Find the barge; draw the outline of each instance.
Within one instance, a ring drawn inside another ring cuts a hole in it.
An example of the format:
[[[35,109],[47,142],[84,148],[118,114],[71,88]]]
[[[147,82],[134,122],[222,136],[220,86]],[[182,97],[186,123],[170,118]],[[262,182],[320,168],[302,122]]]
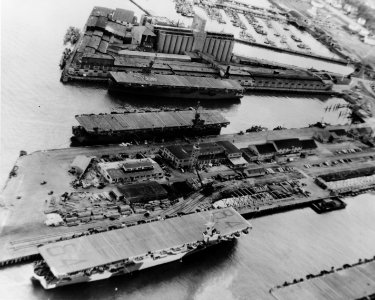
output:
[[[66,285],[100,280],[137,271],[159,265],[179,260],[186,256],[220,243],[234,240],[245,234],[249,233],[251,226],[238,212],[231,208],[200,212],[150,223],[124,228],[43,245],[38,248],[43,259],[34,263],[34,273],[32,279],[38,281],[46,290]]]
[[[137,141],[145,141],[164,140],[193,136],[219,135],[222,127],[226,127],[229,123],[220,113],[212,110],[204,110],[202,111],[194,110],[143,112],[111,113],[112,114],[86,114],[74,116],[80,125],[72,128],[73,135],[72,139],[73,143],[86,144],[97,144],[116,143]]]
[[[240,100],[243,96],[243,87],[236,80],[226,79],[219,79],[207,77],[193,76],[184,76],[155,74],[137,73],[115,72],[110,72],[109,87],[109,92],[118,92],[140,96],[164,98],[190,99],[201,100]]]
[[[314,202],[311,206],[311,207],[315,212],[319,214],[328,212],[336,210],[343,209],[346,207],[346,203],[345,203],[340,199],[336,197],[334,198],[328,199],[324,199]]]

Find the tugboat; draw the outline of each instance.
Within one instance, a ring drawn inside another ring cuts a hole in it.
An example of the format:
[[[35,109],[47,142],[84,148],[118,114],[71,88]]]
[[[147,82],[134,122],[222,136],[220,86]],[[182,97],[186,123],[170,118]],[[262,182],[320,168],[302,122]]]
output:
[[[343,209],[346,207],[346,203],[345,203],[340,199],[337,197],[333,198],[320,200],[318,201],[313,203],[311,206],[312,209],[319,214],[328,212],[336,210]]]

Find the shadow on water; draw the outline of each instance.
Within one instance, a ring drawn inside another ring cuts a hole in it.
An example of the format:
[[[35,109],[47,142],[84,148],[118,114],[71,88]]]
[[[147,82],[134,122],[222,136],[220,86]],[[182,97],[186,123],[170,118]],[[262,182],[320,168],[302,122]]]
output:
[[[125,93],[114,93],[112,92],[105,95],[113,102],[119,105],[129,105],[137,109],[141,108],[142,110],[146,110],[150,108],[167,109],[175,108],[182,109],[186,109],[190,107],[196,107],[198,103],[205,108],[210,109],[229,109],[231,106],[236,105],[241,103],[241,100],[235,99],[218,100],[216,99],[203,99],[205,100],[191,99],[165,98],[154,96],[156,97],[134,95],[130,95]]]
[[[45,290],[37,283],[33,283],[33,287],[34,295],[41,299],[111,299],[109,295],[117,294],[113,297],[121,299],[134,293],[138,293],[140,290],[147,291],[155,290],[158,286],[160,288],[165,284],[170,284],[174,282],[178,279],[184,280],[188,279],[190,285],[192,281],[196,286],[201,284],[203,274],[211,275],[214,270],[225,266],[225,264],[230,263],[232,257],[237,247],[237,240],[220,244],[183,258],[182,262],[178,261],[135,272],[131,274],[120,275],[109,279],[87,283],[82,283],[58,288],[51,290]]]
[[[327,101],[332,98],[335,94],[334,92],[331,94],[308,93],[305,91],[297,91],[293,92],[277,91],[263,90],[265,91],[249,91],[244,94],[244,98],[242,98],[242,102],[247,97],[255,96],[259,96],[263,97],[265,96],[281,98],[300,99],[302,98],[307,99],[317,99],[322,101],[323,102]]]
[[[61,83],[65,86],[69,86],[75,88],[82,89],[80,88],[97,89],[107,89],[108,87],[108,81],[99,82],[97,81],[84,81],[86,82],[80,81],[73,81],[71,82],[65,83]]]

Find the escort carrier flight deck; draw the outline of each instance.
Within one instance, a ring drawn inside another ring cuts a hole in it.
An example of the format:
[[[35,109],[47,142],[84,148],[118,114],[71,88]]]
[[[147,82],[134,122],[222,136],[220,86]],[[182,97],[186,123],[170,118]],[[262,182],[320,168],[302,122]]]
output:
[[[190,110],[128,113],[92,114],[77,115],[76,118],[80,125],[72,128],[73,134],[72,141],[81,144],[95,144],[116,143],[138,141],[166,140],[171,139],[192,136],[196,136],[219,135],[222,127],[226,127],[229,123],[219,112],[211,110],[198,111],[198,110]]]
[[[48,244],[38,247],[43,260],[35,262],[33,280],[39,281],[46,290],[61,286],[84,282],[96,281],[128,273],[179,260],[186,256],[223,242],[234,240],[249,232],[251,224],[232,208],[226,208],[217,210],[205,211],[125,228],[119,229]]]

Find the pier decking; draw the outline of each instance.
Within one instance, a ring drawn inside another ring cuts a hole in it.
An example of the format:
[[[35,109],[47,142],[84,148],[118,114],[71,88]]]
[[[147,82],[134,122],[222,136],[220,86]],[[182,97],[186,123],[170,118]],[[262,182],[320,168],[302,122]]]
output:
[[[91,229],[98,228],[107,228],[114,225],[131,224],[147,218],[140,214],[135,214],[116,220],[105,219],[71,227],[67,226],[50,227],[45,225],[43,215],[48,208],[52,197],[56,198],[65,193],[74,193],[78,191],[71,184],[73,177],[68,171],[74,159],[80,155],[101,157],[105,155],[115,156],[125,152],[132,157],[139,153],[157,154],[160,146],[173,145],[175,141],[160,144],[132,145],[125,148],[118,145],[114,145],[102,147],[78,147],[35,152],[19,158],[16,163],[17,168],[17,175],[11,178],[2,192],[2,196],[4,207],[0,208],[0,213],[7,225],[3,227],[0,236],[0,266],[15,263],[27,259],[34,259],[38,252],[37,245],[51,243],[62,239],[71,239],[73,235],[79,235]],[[204,142],[231,141],[239,148],[246,147],[250,144],[260,144],[270,140],[292,138],[308,139],[324,129],[314,127],[310,128],[255,132],[240,134],[205,137]],[[301,205],[306,206],[305,201],[314,201],[329,193],[316,185],[313,190],[310,183],[309,189],[312,193],[311,197],[306,197],[285,201],[275,202],[271,205],[259,205],[236,210],[241,214],[257,213],[268,210],[278,211],[283,207],[290,209]],[[151,212],[151,218],[155,218],[159,215],[163,217],[181,212],[187,213],[195,211],[202,203],[205,198],[202,194],[198,193],[164,210]],[[301,170],[310,182],[316,177],[317,172],[321,172],[323,168],[313,168],[309,169],[303,168],[303,164],[308,162],[301,161],[287,163]],[[344,164],[324,168],[329,173],[331,169],[352,168],[359,168],[365,164],[375,163],[363,161],[353,161],[350,165]],[[333,156],[337,159],[337,155],[333,153],[335,145],[324,145],[330,149],[319,152],[320,158],[319,162],[323,162]],[[372,149],[363,152],[341,155],[340,158],[375,155]],[[280,176],[286,180],[291,179],[288,174],[270,174],[261,181],[279,180]],[[202,177],[210,178],[216,174],[215,172],[201,172]],[[178,178],[195,177],[192,173],[181,173]],[[329,130],[346,128],[344,126],[333,126],[326,128]],[[104,189],[109,192],[114,186],[110,184]],[[100,190],[93,187],[90,193]],[[362,125],[351,125],[351,127],[357,127]],[[49,195],[50,191],[53,191],[53,196]],[[47,184],[40,184],[46,180]],[[232,185],[233,181],[227,181]]]
[[[271,291],[271,293],[275,299],[281,300],[294,299],[310,300],[308,299],[321,300],[362,299],[363,298],[375,294],[375,261],[359,265],[315,278],[307,280]]]

